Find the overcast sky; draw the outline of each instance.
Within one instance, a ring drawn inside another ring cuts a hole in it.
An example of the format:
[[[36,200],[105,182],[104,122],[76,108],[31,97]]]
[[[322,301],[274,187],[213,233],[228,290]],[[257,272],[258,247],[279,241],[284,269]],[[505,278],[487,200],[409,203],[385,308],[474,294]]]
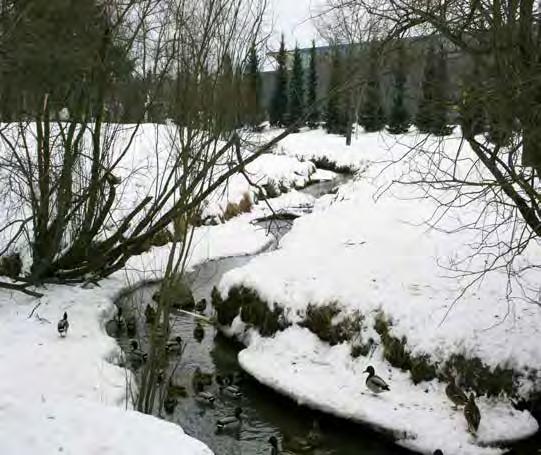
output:
[[[301,47],[309,47],[312,39],[319,41],[316,28],[310,18],[318,13],[325,0],[270,0],[270,5],[271,13],[274,18],[274,23],[276,32],[276,36],[273,42],[278,39],[281,32],[285,35],[287,47],[294,47],[296,43]]]

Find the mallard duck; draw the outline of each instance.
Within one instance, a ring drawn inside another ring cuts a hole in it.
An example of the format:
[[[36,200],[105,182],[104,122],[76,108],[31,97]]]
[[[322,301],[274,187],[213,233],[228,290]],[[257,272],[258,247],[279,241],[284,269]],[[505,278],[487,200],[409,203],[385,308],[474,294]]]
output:
[[[170,354],[177,354],[181,353],[182,349],[182,339],[180,336],[176,336],[174,339],[170,340],[166,343],[166,352]]]
[[[173,413],[178,403],[178,401],[175,397],[169,396],[167,396],[164,401],[163,406],[166,413],[171,414]]]
[[[145,319],[148,324],[151,324],[155,322],[156,318],[156,310],[149,304],[148,303],[145,309]]]
[[[197,322],[193,332],[193,336],[196,341],[200,342],[204,339],[205,333],[204,329],[200,322]]]
[[[291,437],[284,435],[283,443],[283,447],[288,450],[294,453],[300,453],[309,452],[313,451],[315,447],[306,439],[301,437]]]
[[[201,391],[203,392],[199,392],[196,396],[196,399],[199,401],[211,404],[213,404],[215,400],[215,396],[211,393],[206,391]]]
[[[475,434],[477,432],[481,418],[480,412],[475,402],[474,393],[470,393],[469,399],[464,408],[464,414],[468,425],[468,429],[471,433]]]
[[[65,337],[68,331],[69,325],[67,313],[65,311],[61,320],[60,319],[57,325],[57,329],[61,337]]]
[[[136,334],[137,326],[137,322],[135,316],[130,316],[126,321],[126,331],[128,336],[133,338]]]
[[[129,356],[130,361],[135,368],[139,367],[143,363],[147,361],[148,354],[139,349],[138,341],[134,340],[130,341],[131,350]]]
[[[456,384],[454,377],[450,376],[450,381],[445,390],[447,396],[453,403],[456,407],[465,405],[468,401],[467,397],[463,390],[458,386]]]
[[[234,415],[221,418],[217,420],[216,425],[218,431],[221,431],[227,428],[231,428],[231,429],[240,427],[242,420],[242,410],[239,406],[235,410]]]
[[[207,300],[204,298],[200,300],[195,304],[195,310],[198,312],[203,312],[206,310],[207,306]]]
[[[368,366],[363,373],[368,373],[368,376],[366,380],[366,385],[371,392],[379,394],[384,391],[388,391],[391,389],[386,382],[381,378],[375,374],[375,370],[372,366]]]

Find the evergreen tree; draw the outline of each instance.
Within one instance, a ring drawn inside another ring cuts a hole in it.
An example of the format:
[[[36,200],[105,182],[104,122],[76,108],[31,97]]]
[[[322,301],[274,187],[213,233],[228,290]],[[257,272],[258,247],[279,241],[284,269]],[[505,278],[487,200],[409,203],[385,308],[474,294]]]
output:
[[[447,60],[443,46],[437,54],[432,43],[431,43],[428,50],[426,59],[421,101],[420,101],[416,118],[416,125],[421,132],[430,133],[438,135],[444,135],[450,133],[447,124]]]
[[[246,95],[245,100],[246,118],[247,124],[253,128],[257,127],[261,122],[261,110],[260,106],[261,88],[261,78],[259,66],[259,59],[256,47],[254,42],[249,53],[246,80]]]
[[[310,63],[308,79],[308,106],[309,110],[308,119],[308,125],[312,128],[317,127],[319,120],[319,110],[317,104],[317,86],[318,82],[317,77],[317,61],[315,41],[312,41],[312,47],[310,53]]]
[[[465,136],[470,137],[486,131],[488,122],[483,103],[483,94],[487,91],[477,58],[476,59],[471,73],[464,78],[460,100],[459,109],[459,121]]]
[[[382,104],[381,90],[379,76],[379,68],[377,50],[376,46],[371,46],[369,58],[369,69],[368,78],[364,100],[361,111],[361,123],[366,132],[372,132],[379,131],[385,127],[385,116]]]
[[[287,56],[285,47],[284,36],[282,35],[281,43],[277,58],[277,62],[278,66],[276,74],[276,78],[275,87],[271,103],[270,120],[271,125],[276,126],[285,126],[287,123],[288,97],[287,91],[288,87]]]
[[[334,50],[331,68],[330,80],[328,88],[327,105],[325,119],[327,131],[332,134],[345,134],[346,130],[346,116],[343,92],[343,84],[344,80],[343,73],[343,61],[338,49]]]
[[[300,50],[296,46],[294,53],[292,76],[289,86],[289,94],[290,106],[289,117],[288,119],[291,124],[299,122],[299,127],[305,112],[305,86],[304,73]]]
[[[410,124],[410,117],[404,102],[406,89],[405,85],[407,80],[406,71],[406,57],[403,45],[400,43],[398,50],[394,71],[394,93],[393,102],[389,119],[389,123],[388,130],[393,134],[402,134],[408,131]]]

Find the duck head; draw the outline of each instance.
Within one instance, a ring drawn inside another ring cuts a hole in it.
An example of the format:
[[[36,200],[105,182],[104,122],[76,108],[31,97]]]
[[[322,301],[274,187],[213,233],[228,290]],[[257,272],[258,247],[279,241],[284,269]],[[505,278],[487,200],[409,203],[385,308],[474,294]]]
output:
[[[68,319],[67,312],[64,312],[63,316],[63,320],[67,321],[66,320]]]
[[[368,373],[369,377],[373,376],[375,375],[375,371],[373,367],[369,365],[363,373]]]
[[[175,340],[179,345],[182,343],[182,339],[181,336],[177,336],[176,335]]]

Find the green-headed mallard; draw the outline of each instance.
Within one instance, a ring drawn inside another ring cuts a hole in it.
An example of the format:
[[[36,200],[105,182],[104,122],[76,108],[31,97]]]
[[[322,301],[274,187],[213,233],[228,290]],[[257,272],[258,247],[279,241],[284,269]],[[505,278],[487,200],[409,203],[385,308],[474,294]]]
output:
[[[454,377],[450,376],[450,381],[445,390],[447,396],[453,403],[456,407],[460,406],[464,406],[468,401],[467,397],[463,390],[458,386],[456,384]]]
[[[207,307],[207,300],[204,298],[200,300],[195,304],[195,309],[197,312],[201,312],[201,313],[205,311]]]
[[[68,331],[69,325],[67,313],[68,312],[64,312],[62,319],[60,319],[57,325],[57,330],[61,337],[65,337]]]
[[[182,351],[182,340],[181,336],[176,336],[174,339],[170,340],[166,343],[166,352],[169,354],[180,354]]]
[[[468,429],[471,433],[475,434],[477,432],[481,418],[480,412],[475,402],[474,393],[470,393],[469,399],[464,408],[464,414],[468,425]]]
[[[178,401],[175,397],[169,396],[167,396],[164,401],[163,406],[166,413],[171,414],[173,413],[178,403]]]
[[[386,382],[381,378],[375,374],[375,370],[372,366],[368,366],[363,373],[368,373],[368,376],[366,380],[366,387],[374,393],[378,394],[384,391],[388,391],[391,389]]]
[[[134,340],[130,341],[131,350],[129,353],[129,359],[134,368],[138,368],[143,363],[147,361],[148,354],[139,349],[138,341]]]
[[[194,339],[200,343],[204,338],[205,334],[204,328],[203,327],[200,322],[197,322],[197,323],[194,329],[193,334]]]
[[[196,394],[196,400],[202,402],[210,404],[213,404],[215,400],[215,396],[211,393],[206,391],[203,391]]]
[[[234,415],[221,418],[217,420],[216,425],[218,431],[221,431],[225,429],[235,429],[239,428],[242,422],[242,410],[239,406],[235,410]]]
[[[148,303],[145,309],[145,319],[148,324],[152,324],[155,322],[156,318],[156,310],[149,304]]]

